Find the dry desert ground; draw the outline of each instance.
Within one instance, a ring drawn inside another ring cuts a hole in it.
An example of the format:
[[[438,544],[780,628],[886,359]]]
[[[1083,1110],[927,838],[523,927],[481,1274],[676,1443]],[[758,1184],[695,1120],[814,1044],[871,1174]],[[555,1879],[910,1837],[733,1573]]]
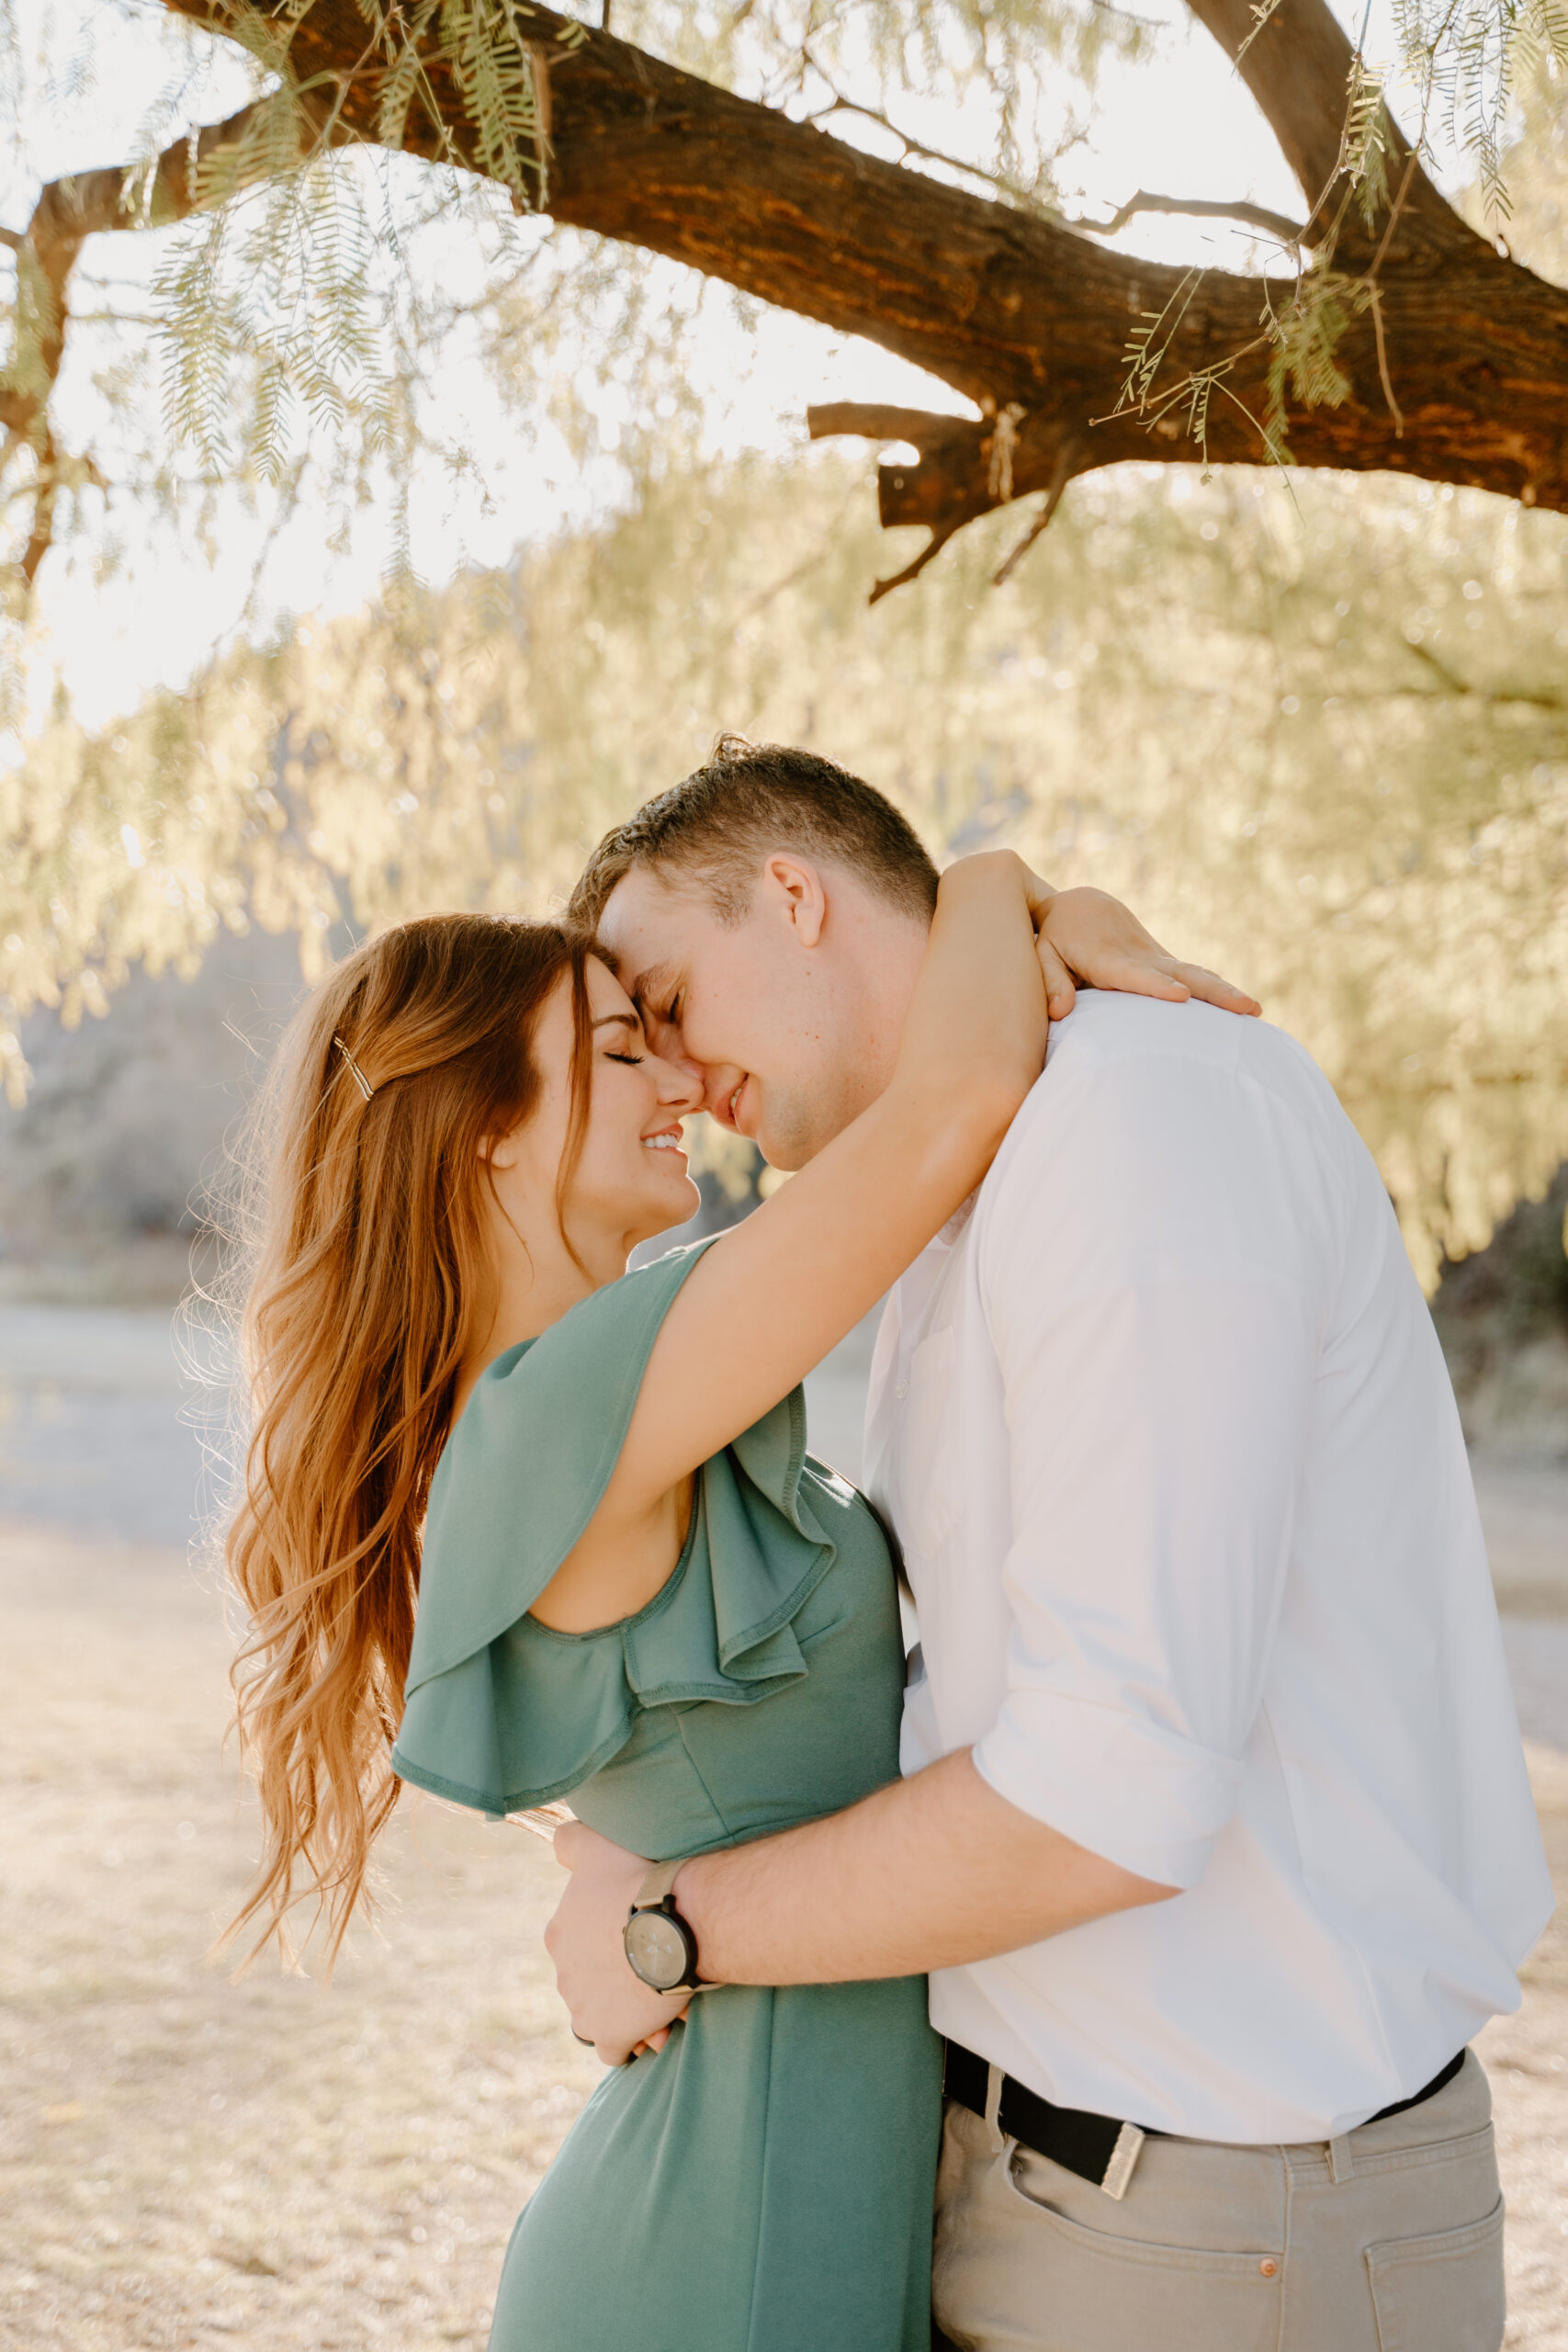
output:
[[[176,1541],[137,1541],[161,1423],[135,1366],[73,1424],[70,1396],[37,1372],[36,1350],[0,1442],[0,2341],[6,2352],[347,2351],[484,2346],[492,2290],[511,2223],[599,2073],[568,2032],[538,1939],[556,1879],[549,1853],[525,1834],[421,1803],[406,1804],[388,1841],[381,1932],[359,1934],[329,1988],[262,1962],[237,1984],[208,1955],[247,1874],[255,1826],[223,1745],[229,1645],[219,1598]],[[1568,1928],[1562,1914],[1527,1965],[1523,2010],[1490,2028],[1480,2046],[1493,2075],[1509,2216],[1510,2347],[1568,2352]],[[1539,1803],[1561,1888],[1568,1892],[1568,1609],[1506,1623]],[[1559,1562],[1568,1483],[1515,1489],[1519,1544],[1544,1547],[1522,1576],[1537,1605]],[[0,1331],[0,1423],[5,1423],[5,1335]]]
[[[419,1802],[389,1835],[383,1935],[361,1934],[327,1989],[260,1963],[237,1985],[207,1955],[248,1873],[255,1825],[221,1752],[227,1646],[217,1600],[193,1578],[182,1555],[9,1521],[0,1536],[0,1644],[11,1683],[0,1724],[0,2344],[8,2352],[185,2352],[219,2345],[259,2352],[484,2345],[491,2298],[511,2222],[600,2071],[569,2034],[538,1939],[557,1871],[532,1837]]]

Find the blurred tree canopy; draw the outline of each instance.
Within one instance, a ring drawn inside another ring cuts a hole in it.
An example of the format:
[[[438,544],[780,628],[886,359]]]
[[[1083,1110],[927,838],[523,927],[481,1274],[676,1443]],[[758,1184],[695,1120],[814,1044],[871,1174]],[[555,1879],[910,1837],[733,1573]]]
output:
[[[578,462],[616,447],[625,510],[433,597],[401,560],[384,609],[227,652],[185,694],[160,694],[96,738],[63,705],[0,765],[0,1053],[13,1093],[24,1084],[16,1016],[38,1001],[95,1012],[133,963],[188,970],[223,927],[295,928],[312,971],[333,934],[437,905],[542,906],[604,827],[694,763],[719,726],[819,745],[893,791],[941,854],[1006,838],[1057,876],[1121,888],[1171,943],[1234,971],[1319,1055],[1379,1157],[1422,1274],[1470,1249],[1568,1152],[1568,24],[1555,0],[1407,0],[1399,11],[1410,138],[1393,121],[1375,67],[1318,0],[1189,0],[1256,97],[1303,194],[1299,218],[1139,189],[1104,223],[1067,219],[1062,168],[1104,66],[1151,51],[1143,20],[1090,0],[615,0],[614,31],[519,0],[104,0],[37,76],[12,0],[0,0],[0,131],[24,154],[23,85],[45,110],[72,106],[121,40],[152,60],[157,93],[126,151],[38,187],[28,220],[0,231],[8,345],[0,360],[0,729],[20,723],[36,579],[51,560],[219,540],[236,502],[340,538],[367,500],[401,518],[418,473],[477,474],[448,388],[478,362],[519,438],[556,431]],[[711,306],[789,309],[919,363],[966,414],[831,404],[811,424],[882,449],[874,515],[863,467],[820,448],[788,468],[706,458],[694,339]],[[1166,268],[1115,244],[1117,224],[1148,210],[1224,214],[1253,234],[1247,270]],[[1473,191],[1450,206],[1425,168],[1441,131],[1471,160]],[[867,611],[884,527],[896,533],[892,582],[922,581]]]
[[[1089,878],[1125,894],[1167,941],[1241,978],[1320,1058],[1380,1160],[1421,1273],[1482,1245],[1517,1196],[1542,1192],[1568,1144],[1568,526],[1487,495],[1425,485],[1236,474],[1085,483],[1004,595],[987,586],[1009,518],[984,520],[912,594],[866,610],[863,586],[874,530],[857,467],[822,451],[800,464],[709,467],[650,486],[639,512],[523,555],[514,568],[374,614],[303,626],[275,650],[231,653],[187,695],[159,694],[106,737],[89,741],[65,714],[0,787],[12,842],[0,913],[8,988],[80,1016],[132,962],[191,967],[223,925],[299,929],[310,972],[341,919],[367,929],[426,908],[473,904],[543,910],[604,827],[694,764],[719,726],[821,746],[894,794],[941,855],[1006,840],[1062,882]]]

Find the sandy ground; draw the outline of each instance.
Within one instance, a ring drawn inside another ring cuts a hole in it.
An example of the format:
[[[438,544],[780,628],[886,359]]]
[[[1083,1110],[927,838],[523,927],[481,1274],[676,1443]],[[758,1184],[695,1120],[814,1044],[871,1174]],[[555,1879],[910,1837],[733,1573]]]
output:
[[[104,2352],[241,2345],[249,2352],[484,2345],[491,2295],[511,2223],[599,2072],[569,2035],[538,1939],[557,1871],[531,1837],[420,1802],[389,1837],[384,1936],[361,1935],[327,1992],[263,1964],[234,1986],[207,1951],[249,1871],[254,1825],[220,1758],[228,1649],[216,1600],[194,1580],[181,1555],[11,1522],[0,1533],[0,1645],[9,1685],[0,1729],[0,2346]]]
[[[236,1986],[207,1956],[254,1852],[254,1819],[221,1754],[228,1647],[220,1604],[182,1549],[197,1457],[158,1317],[61,1325],[47,1314],[27,1325],[0,1314],[0,1651],[8,1679],[0,1735],[0,2340],[4,2352],[123,2352],[239,2345],[253,2352],[484,2345],[491,2294],[512,2222],[599,2072],[567,2032],[537,1939],[556,1878],[547,1852],[527,1837],[422,1801],[408,1807],[386,1842],[387,1907],[379,1937],[361,1932],[329,1991],[262,1964]],[[1562,1915],[1525,1968],[1525,2007],[1485,2034],[1509,2208],[1510,2346],[1568,2352],[1568,1915]],[[1504,1623],[1539,1803],[1561,1890],[1568,1894],[1568,1473],[1481,1479],[1501,1593],[1531,1608]],[[814,1381],[811,1409],[820,1448],[853,1470],[862,1349]]]

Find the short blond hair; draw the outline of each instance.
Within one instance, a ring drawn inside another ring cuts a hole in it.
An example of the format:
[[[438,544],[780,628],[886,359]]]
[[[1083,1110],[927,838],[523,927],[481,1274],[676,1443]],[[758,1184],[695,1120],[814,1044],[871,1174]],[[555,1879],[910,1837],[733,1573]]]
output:
[[[762,859],[776,849],[794,849],[849,868],[864,885],[914,917],[928,922],[935,907],[938,871],[912,827],[886,797],[835,763],[813,752],[782,745],[754,744],[737,733],[720,735],[707,762],[604,836],[592,854],[570,901],[569,921],[589,932],[595,930],[614,888],[636,866],[695,880],[723,922],[743,920]]]

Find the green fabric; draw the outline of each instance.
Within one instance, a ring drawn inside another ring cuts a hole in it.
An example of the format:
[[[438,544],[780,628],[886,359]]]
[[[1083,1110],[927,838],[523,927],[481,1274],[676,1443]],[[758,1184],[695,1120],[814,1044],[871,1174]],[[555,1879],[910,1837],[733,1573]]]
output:
[[[525,1614],[591,1517],[617,1455],[660,1323],[704,1245],[611,1284],[485,1374],[450,1441],[432,1490],[408,1702],[393,1759],[404,1778],[492,1813],[563,1795],[591,1826],[655,1860],[729,1844],[843,1807],[896,1776],[903,1668],[893,1569],[876,1518],[840,1476],[806,1455],[804,1399],[798,1390],[703,1468],[684,1555],[663,1589],[637,1616],[584,1636],[556,1634]],[[940,2048],[927,2023],[924,1979],[843,1986],[718,1989],[700,1996],[663,2052],[605,2076],[515,2228],[496,2302],[494,2352],[928,2352],[931,2195],[940,2125]]]

